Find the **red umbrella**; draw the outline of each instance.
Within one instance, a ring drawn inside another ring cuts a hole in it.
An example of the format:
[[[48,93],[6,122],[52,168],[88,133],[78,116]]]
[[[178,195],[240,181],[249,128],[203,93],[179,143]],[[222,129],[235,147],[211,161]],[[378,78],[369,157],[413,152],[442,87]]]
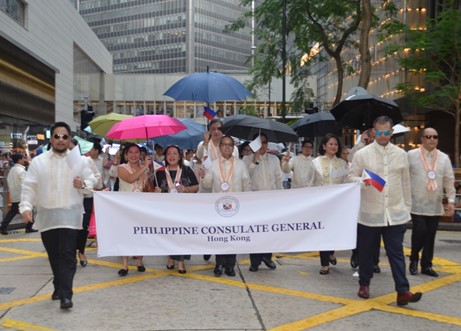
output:
[[[121,140],[130,139],[142,139],[149,140],[147,139],[167,135],[175,134],[188,128],[177,119],[166,115],[144,115],[125,119],[115,124],[109,131],[106,136],[110,138]]]

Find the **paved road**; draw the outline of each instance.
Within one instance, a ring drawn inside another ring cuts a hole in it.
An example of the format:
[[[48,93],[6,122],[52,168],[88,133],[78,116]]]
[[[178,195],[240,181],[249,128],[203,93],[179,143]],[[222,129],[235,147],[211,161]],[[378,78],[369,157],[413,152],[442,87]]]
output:
[[[135,260],[130,261],[132,266],[127,277],[119,278],[117,272],[120,267],[119,258],[98,258],[96,249],[88,249],[89,265],[84,268],[79,265],[75,279],[74,308],[68,311],[59,310],[59,302],[49,299],[53,289],[51,272],[38,233],[27,234],[21,229],[0,238],[0,330],[255,330],[347,330],[361,331],[366,330],[461,330],[461,232],[440,231],[437,238],[434,268],[440,273],[440,277],[408,276],[413,290],[424,292],[422,300],[403,308],[397,306],[389,264],[382,248],[381,261],[382,274],[376,274],[371,285],[371,299],[364,300],[357,297],[358,283],[349,264],[350,252],[338,252],[338,263],[327,276],[319,275],[319,253],[277,254],[277,270],[268,270],[263,265],[257,273],[248,272],[248,255],[240,255],[237,276],[216,278],[212,274],[213,263],[204,261],[201,256],[193,256],[187,267],[188,272],[182,276],[175,270],[165,270],[165,257],[145,257],[146,273],[139,273],[135,268]],[[409,248],[410,234],[408,230],[405,240],[405,247]]]

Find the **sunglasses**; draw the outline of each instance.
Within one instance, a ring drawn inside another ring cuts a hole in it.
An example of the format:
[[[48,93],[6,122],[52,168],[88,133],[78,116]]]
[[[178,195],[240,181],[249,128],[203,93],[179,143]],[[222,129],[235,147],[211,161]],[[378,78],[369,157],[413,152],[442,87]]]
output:
[[[54,139],[60,140],[58,139],[62,138],[64,140],[65,140],[69,139],[69,135],[65,134],[55,134],[53,135]]]
[[[438,139],[438,135],[425,135],[424,137],[427,139],[432,139],[437,140]]]
[[[384,134],[384,136],[390,136],[391,134],[391,130],[376,130],[374,131],[376,136],[380,136]]]

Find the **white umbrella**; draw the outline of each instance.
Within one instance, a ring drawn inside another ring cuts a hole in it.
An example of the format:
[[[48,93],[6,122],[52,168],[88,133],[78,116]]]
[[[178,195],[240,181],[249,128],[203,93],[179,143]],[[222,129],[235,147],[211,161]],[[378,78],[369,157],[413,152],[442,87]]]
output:
[[[393,126],[394,133],[393,131],[393,137],[395,137],[403,135],[408,132],[410,132],[410,130],[409,128],[404,126],[400,124],[397,124]]]

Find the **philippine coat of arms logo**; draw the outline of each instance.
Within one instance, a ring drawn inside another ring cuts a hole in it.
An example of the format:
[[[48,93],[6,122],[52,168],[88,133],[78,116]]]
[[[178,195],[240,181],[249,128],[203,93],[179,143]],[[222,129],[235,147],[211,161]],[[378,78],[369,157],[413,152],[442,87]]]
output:
[[[224,217],[231,217],[235,215],[238,212],[240,204],[238,200],[234,197],[230,196],[225,196],[218,199],[215,204],[215,208],[218,214]]]

